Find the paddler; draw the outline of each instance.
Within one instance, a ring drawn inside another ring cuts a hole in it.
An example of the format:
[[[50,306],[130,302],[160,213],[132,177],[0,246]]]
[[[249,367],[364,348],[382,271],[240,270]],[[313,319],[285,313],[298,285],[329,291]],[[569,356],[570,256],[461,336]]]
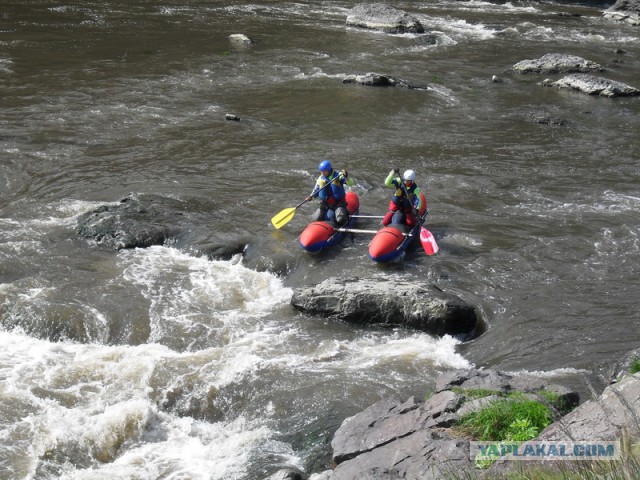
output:
[[[405,171],[401,178],[399,168],[394,168],[389,174],[385,180],[386,187],[396,189],[389,204],[389,209],[382,222],[385,227],[391,223],[396,224],[405,224],[411,228],[416,225],[417,220],[416,215],[420,210],[422,206],[420,190],[415,181],[416,175],[415,171],[410,169]]]
[[[329,160],[323,160],[318,167],[320,174],[316,182],[313,190],[306,200],[309,201],[316,196],[319,199],[318,208],[312,218],[313,221],[327,221],[334,222],[340,226],[345,224],[348,220],[347,203],[345,199],[346,193],[343,185],[352,186],[355,184],[355,180],[351,178],[346,170],[342,170],[338,172],[333,169]]]

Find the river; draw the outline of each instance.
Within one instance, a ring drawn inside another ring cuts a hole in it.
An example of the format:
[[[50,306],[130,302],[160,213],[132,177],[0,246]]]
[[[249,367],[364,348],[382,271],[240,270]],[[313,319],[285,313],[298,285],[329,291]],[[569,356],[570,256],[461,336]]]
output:
[[[595,97],[540,86],[543,75],[513,75],[508,69],[519,61],[556,52],[582,56],[607,67],[602,75],[640,88],[640,29],[603,20],[599,6],[528,2],[437,1],[393,3],[419,17],[430,35],[388,35],[345,26],[352,0],[300,2],[134,1],[68,2],[32,0],[3,2],[0,21],[0,479],[260,479],[286,465],[314,473],[328,468],[332,434],[344,419],[382,398],[428,395],[439,372],[449,368],[477,366],[531,372],[596,390],[604,384],[609,366],[639,344],[640,246],[640,99]],[[398,264],[381,267],[367,259],[368,236],[358,234],[327,255],[311,256],[300,250],[296,239],[314,209],[305,204],[285,228],[275,231],[269,221],[279,210],[298,204],[311,191],[319,161],[326,158],[355,177],[363,214],[383,214],[390,192],[382,183],[390,168],[413,168],[429,202],[428,224],[441,249],[431,258],[415,248]],[[488,327],[482,336],[467,343],[411,331],[356,327],[295,312],[289,305],[292,289],[334,276],[411,280],[434,285],[477,306]],[[78,216],[100,206],[149,192],[181,203],[192,227],[169,245],[116,252],[76,236]],[[423,90],[373,88],[341,83],[346,75],[376,71],[429,87]],[[248,242],[244,256],[212,261],[204,253],[210,245]],[[229,42],[233,33],[245,33],[255,42],[248,47]],[[239,116],[239,122],[225,120],[227,112]]]

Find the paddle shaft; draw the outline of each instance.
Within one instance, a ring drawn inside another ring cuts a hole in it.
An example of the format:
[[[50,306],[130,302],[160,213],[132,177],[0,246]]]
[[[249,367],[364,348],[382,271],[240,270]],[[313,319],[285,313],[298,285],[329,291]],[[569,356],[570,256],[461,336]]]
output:
[[[354,233],[367,233],[376,234],[381,230],[368,230],[364,229],[342,228],[337,228],[336,230],[341,232]],[[400,232],[402,235],[410,237],[413,234]]]
[[[438,247],[435,241],[435,237],[422,225],[429,211],[425,209],[425,213],[421,217],[422,222],[420,226],[420,239],[423,249],[427,255],[433,255],[438,251]],[[404,193],[407,200],[410,201],[409,195],[407,189],[402,181],[402,188]],[[433,243],[432,245],[429,241],[423,241],[423,231],[427,237],[430,238]],[[416,209],[412,203],[413,213],[417,218],[419,213]]]

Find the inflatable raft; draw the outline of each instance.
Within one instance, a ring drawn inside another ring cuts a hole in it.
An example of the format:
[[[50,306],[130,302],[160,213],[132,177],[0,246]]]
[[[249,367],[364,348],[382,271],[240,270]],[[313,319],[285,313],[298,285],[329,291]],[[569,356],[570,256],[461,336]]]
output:
[[[417,221],[414,227],[410,228],[404,224],[391,224],[379,230],[369,244],[369,257],[376,262],[382,263],[393,261],[402,255],[406,249],[416,238],[420,236],[420,230],[426,219],[426,199],[421,192],[422,205],[421,209],[418,213]]]
[[[351,216],[357,214],[359,210],[359,199],[356,193],[350,191],[346,193],[347,209],[350,216],[348,221],[340,230],[334,223],[326,221],[319,221],[310,223],[303,231],[299,238],[300,244],[304,250],[311,252],[318,252],[324,249],[334,246],[342,240],[346,234],[343,230],[353,226],[357,219]]]

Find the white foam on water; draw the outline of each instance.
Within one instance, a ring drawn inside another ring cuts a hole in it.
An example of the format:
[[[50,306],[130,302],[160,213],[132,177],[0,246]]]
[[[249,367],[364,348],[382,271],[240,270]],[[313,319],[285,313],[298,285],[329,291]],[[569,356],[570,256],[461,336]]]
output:
[[[474,237],[468,234],[454,233],[446,236],[439,242],[445,244],[458,246],[465,247],[477,247],[483,244],[482,240],[478,237]]]
[[[504,372],[509,375],[516,376],[530,376],[547,379],[558,378],[577,375],[586,375],[592,373],[590,370],[578,369],[569,367],[565,368],[560,368],[548,371],[544,371],[536,370],[532,371],[524,370],[513,371],[509,372]]]
[[[414,363],[428,363],[439,367],[444,366],[454,368],[469,368],[470,364],[466,359],[456,352],[456,348],[461,342],[448,335],[438,339],[427,334],[417,333],[405,336],[397,332],[393,335],[380,338],[372,337],[364,337],[355,341],[352,346],[352,360],[348,363],[351,369],[365,369],[375,365],[379,365],[398,360]]]
[[[289,355],[287,362],[291,365],[295,364],[297,368],[310,371],[356,371],[366,372],[375,367],[384,367],[400,363],[416,367],[423,366],[432,367],[469,368],[471,365],[463,356],[456,352],[456,348],[461,342],[448,335],[438,338],[422,333],[415,333],[402,330],[398,330],[392,333],[386,332],[366,334],[351,340],[332,339],[320,342],[313,352],[307,356],[294,359]]]
[[[209,311],[218,312],[223,320],[239,315],[252,315],[259,316],[269,312],[276,306],[288,302],[292,293],[291,289],[284,287],[278,278],[267,272],[259,272],[246,268],[237,262],[227,261],[211,261],[203,257],[196,257],[172,248],[161,246],[154,246],[144,249],[127,250],[120,253],[120,261],[125,265],[124,278],[142,287],[142,293],[157,304],[160,309],[168,315],[180,315],[187,306],[204,306]],[[168,277],[174,281],[169,285],[165,284]]]
[[[429,17],[429,27],[430,31],[433,27],[459,40],[488,40],[494,38],[498,32],[494,29],[486,26],[480,23],[470,23],[463,19],[454,19],[447,17]]]
[[[265,452],[293,465],[301,463],[289,446],[274,439],[276,433],[264,424],[249,421],[241,416],[227,421],[208,422],[159,410],[153,396],[158,388],[171,389],[171,377],[164,386],[152,382],[156,369],[166,364],[189,365],[204,361],[198,355],[177,353],[158,345],[143,345],[135,347],[56,344],[34,339],[16,332],[0,332],[0,343],[4,346],[0,360],[0,402],[9,402],[2,431],[9,434],[0,436],[0,455],[12,458],[12,465],[25,465],[23,472],[13,471],[13,478],[31,478],[39,464],[46,463],[48,458],[68,457],[61,479],[109,478],[167,478],[222,479],[244,477],[251,456]],[[74,467],[89,464],[91,468]]]

